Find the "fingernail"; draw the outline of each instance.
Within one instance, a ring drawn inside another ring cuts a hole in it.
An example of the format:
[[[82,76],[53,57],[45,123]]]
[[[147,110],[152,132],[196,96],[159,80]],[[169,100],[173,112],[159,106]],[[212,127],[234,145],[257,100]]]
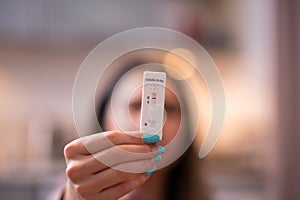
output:
[[[162,146],[157,146],[158,152],[159,150],[159,155],[161,155],[165,153],[165,148]]]
[[[145,144],[146,143],[155,143],[160,141],[160,139],[158,135],[152,134],[146,134],[142,136],[142,138]]]
[[[158,155],[161,155],[165,153],[165,148],[162,146],[153,146],[152,149],[153,153],[154,152],[158,151]]]
[[[155,164],[156,163],[160,161],[161,160],[161,156],[160,155],[156,155],[152,160]]]
[[[156,166],[154,165],[150,170],[146,171],[146,175],[149,176],[156,170]]]

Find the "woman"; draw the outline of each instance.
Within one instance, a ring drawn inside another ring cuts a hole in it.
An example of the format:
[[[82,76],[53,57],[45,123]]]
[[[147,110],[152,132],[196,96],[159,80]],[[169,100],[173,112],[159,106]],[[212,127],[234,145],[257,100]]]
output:
[[[167,82],[165,101],[166,119],[163,130],[163,138],[161,141],[154,135],[136,131],[128,134],[124,133],[124,129],[129,130],[138,130],[141,101],[141,82],[142,76],[141,72],[132,72],[120,79],[124,72],[122,72],[114,79],[119,80],[117,85],[111,83],[111,87],[104,96],[99,107],[98,118],[103,132],[87,136],[83,138],[75,140],[65,146],[64,153],[67,165],[66,174],[68,179],[63,197],[64,200],[75,199],[103,199],[107,200],[116,199],[128,200],[135,199],[151,199],[155,200],[172,199],[207,199],[207,195],[202,183],[204,181],[199,178],[200,168],[199,161],[192,145],[177,161],[165,167],[164,160],[171,160],[168,158],[179,152],[168,152],[168,148],[163,156],[164,146],[171,142],[179,131],[182,120],[189,121],[189,115],[181,112],[186,105],[179,103],[178,94],[183,100],[186,98],[180,88],[170,76]],[[186,125],[183,132],[188,139],[190,136],[190,128]],[[128,110],[129,117],[122,116],[123,111]],[[178,151],[182,151],[183,140],[178,146]],[[139,154],[122,154],[122,150]],[[117,122],[116,118],[123,122]],[[134,169],[137,171],[131,171],[128,169]],[[156,167],[161,169],[155,171]],[[108,143],[108,139],[113,144]],[[160,168],[160,163],[164,164]]]

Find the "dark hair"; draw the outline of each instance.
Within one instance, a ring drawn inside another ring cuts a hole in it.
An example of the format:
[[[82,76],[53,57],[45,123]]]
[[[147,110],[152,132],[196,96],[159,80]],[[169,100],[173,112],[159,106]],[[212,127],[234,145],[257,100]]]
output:
[[[201,177],[202,173],[201,169],[202,169],[201,165],[202,161],[197,158],[197,154],[194,145],[191,145],[189,149],[177,160],[174,167],[170,170],[166,184],[166,190],[165,194],[164,199],[181,200],[206,200],[210,199],[208,194],[208,190],[203,180]]]

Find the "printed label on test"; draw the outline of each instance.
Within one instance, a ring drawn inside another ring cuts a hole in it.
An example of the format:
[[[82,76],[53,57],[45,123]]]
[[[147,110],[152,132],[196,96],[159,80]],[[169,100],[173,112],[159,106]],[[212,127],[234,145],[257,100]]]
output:
[[[145,71],[143,78],[142,101],[141,115],[140,124],[140,130],[148,133],[155,134],[159,135],[160,139],[162,139],[162,132],[164,121],[164,103],[165,97],[166,77],[166,73],[162,72]]]

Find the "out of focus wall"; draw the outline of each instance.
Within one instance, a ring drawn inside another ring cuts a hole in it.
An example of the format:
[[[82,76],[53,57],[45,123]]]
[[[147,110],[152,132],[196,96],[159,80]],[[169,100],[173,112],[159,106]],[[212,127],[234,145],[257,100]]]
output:
[[[275,77],[276,73],[276,39],[275,24],[276,8],[274,1],[247,0],[243,1],[233,0],[229,2],[224,0],[174,1],[155,0],[151,1],[139,0],[111,1],[29,0],[19,1],[3,0],[0,4],[0,141],[1,148],[0,157],[0,199],[27,199],[40,199],[54,187],[57,182],[55,178],[65,171],[62,151],[64,144],[77,137],[72,117],[72,89],[77,70],[85,57],[98,43],[111,35],[131,28],[149,26],[158,26],[175,29],[191,36],[206,48],[216,63],[224,80],[227,99],[227,116],[223,133],[213,152],[206,159],[206,179],[212,191],[213,199],[219,200],[250,199],[269,199],[270,176],[273,176],[275,149],[274,126],[277,114]]]

